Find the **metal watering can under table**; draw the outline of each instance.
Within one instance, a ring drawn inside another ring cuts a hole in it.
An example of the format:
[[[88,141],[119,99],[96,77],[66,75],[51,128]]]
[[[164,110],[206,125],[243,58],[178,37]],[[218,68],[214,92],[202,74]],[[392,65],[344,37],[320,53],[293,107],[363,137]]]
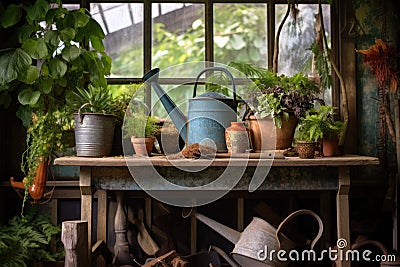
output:
[[[278,251],[283,250],[286,252],[284,257],[288,259],[289,251],[295,248],[294,242],[281,233],[282,228],[292,219],[299,215],[304,214],[313,216],[317,221],[319,226],[319,230],[316,236],[312,241],[310,246],[312,250],[321,236],[323,231],[323,224],[321,218],[311,210],[303,209],[292,213],[284,219],[276,229],[266,221],[260,218],[254,217],[250,224],[245,228],[243,232],[239,232],[198,213],[193,214],[196,218],[223,236],[235,245],[234,249],[231,253],[234,263],[228,257],[227,261],[234,265],[236,262],[239,266],[246,267],[281,267],[286,266],[290,263],[287,261],[280,261],[277,257]],[[270,253],[273,249],[275,252],[272,258],[270,257]]]
[[[187,145],[197,143],[216,148],[217,152],[227,152],[225,137],[225,128],[229,127],[231,122],[237,121],[237,111],[236,88],[234,79],[232,75],[227,69],[220,67],[210,67],[202,70],[196,78],[194,85],[193,99],[189,99],[188,118],[179,110],[175,104],[162,88],[158,82],[159,76],[159,68],[155,68],[144,75],[143,79],[146,83],[151,84],[158,97],[171,118],[172,121],[178,130],[180,135]],[[214,92],[207,92],[199,96],[196,96],[197,85],[201,75],[208,71],[221,71],[225,73],[231,81],[233,92],[233,99],[221,94]]]

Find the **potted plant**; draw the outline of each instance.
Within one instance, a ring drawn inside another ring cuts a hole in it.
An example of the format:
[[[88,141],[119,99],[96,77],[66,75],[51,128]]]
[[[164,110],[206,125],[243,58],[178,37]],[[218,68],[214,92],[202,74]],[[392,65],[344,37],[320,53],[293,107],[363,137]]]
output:
[[[123,132],[125,137],[130,138],[136,155],[141,156],[150,156],[154,143],[156,139],[155,135],[159,133],[160,129],[160,122],[157,118],[153,116],[149,116],[147,112],[147,107],[141,102],[137,100],[132,100],[132,101],[125,117],[123,127]]]
[[[276,127],[276,149],[285,149],[291,146],[295,130],[298,120],[304,117],[307,111],[313,107],[316,100],[324,102],[318,98],[320,92],[317,84],[313,81],[309,80],[307,76],[301,73],[298,73],[291,77],[280,76],[277,84],[271,87],[260,84],[261,94],[257,98],[258,103],[257,110],[261,117],[266,117],[271,116]]]
[[[297,151],[300,157],[307,157],[304,153],[305,147],[312,147],[313,145],[307,143],[314,143],[314,151],[315,149],[315,143],[322,142],[324,156],[336,156],[340,154],[339,145],[339,134],[341,133],[343,126],[343,122],[334,120],[334,107],[327,105],[319,105],[318,107],[311,109],[303,119],[301,119],[297,129],[296,135]],[[310,150],[308,156],[313,157],[312,154]]]
[[[343,132],[344,122],[335,120],[334,116],[335,114],[334,112],[335,108],[331,106],[327,105],[320,105],[318,112],[318,116],[321,121],[323,136],[322,144],[322,148],[323,156],[329,157],[330,156],[338,156],[342,154],[341,149],[339,145],[340,136]]]
[[[79,88],[72,92],[67,101],[69,107],[76,111],[74,114],[76,150],[77,156],[92,157],[101,157],[110,155],[111,153],[114,135],[114,131],[116,120],[116,115],[114,115],[116,111],[111,93],[106,87],[96,87],[91,84],[89,84],[87,89]]]
[[[153,145],[156,139],[155,135],[159,132],[159,120],[155,117],[151,116],[147,116],[144,114],[136,114],[138,115],[127,117],[125,120],[123,127],[125,131],[125,136],[130,136],[131,140],[136,155],[141,156],[146,156],[150,155],[153,147]]]
[[[90,83],[97,86],[106,84],[105,75],[110,74],[111,60],[104,51],[102,40],[105,36],[99,24],[84,9],[68,10],[62,7],[62,2],[58,0],[52,1],[38,0],[33,2],[24,2],[20,4],[11,4],[5,7],[0,19],[0,30],[3,36],[8,35],[8,40],[0,45],[0,75],[0,105],[8,107],[13,99],[18,99],[20,106],[17,112],[27,130],[27,150],[23,155],[22,171],[27,174],[25,181],[26,196],[35,176],[36,170],[40,162],[46,161],[52,151],[62,144],[64,127],[60,127],[60,117],[53,116],[64,112],[66,92],[73,90],[77,86],[82,87]]]
[[[300,120],[300,122],[297,128],[296,137],[296,150],[300,158],[314,158],[315,156],[316,143],[323,138],[323,134],[321,121],[317,114],[311,113],[313,112],[308,112],[306,116]]]
[[[258,144],[263,142],[256,140],[269,138],[261,138],[255,133],[263,133],[271,137],[271,129],[276,128],[276,144],[273,146],[277,149],[288,149],[292,144],[293,138],[298,119],[304,117],[307,111],[314,106],[316,100],[322,103],[324,101],[318,98],[320,91],[316,83],[303,74],[298,73],[290,77],[283,75],[279,76],[275,73],[266,69],[253,66],[251,64],[239,62],[234,62],[229,65],[245,74],[248,78],[252,79],[256,86],[253,90],[252,102],[254,107],[253,116],[249,116],[248,123],[253,136],[252,141],[253,147],[258,148]],[[274,149],[271,144],[267,144],[267,147]],[[268,127],[262,130],[262,126]]]

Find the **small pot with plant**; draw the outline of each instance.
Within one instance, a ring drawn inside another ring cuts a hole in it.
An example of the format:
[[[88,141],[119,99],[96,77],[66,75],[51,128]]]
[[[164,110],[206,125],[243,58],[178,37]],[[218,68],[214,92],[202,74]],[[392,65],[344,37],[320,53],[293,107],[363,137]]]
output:
[[[130,138],[136,155],[141,156],[150,156],[154,143],[156,140],[156,136],[160,131],[160,120],[153,116],[150,116],[147,106],[141,101],[137,99],[132,99],[126,111],[125,118],[123,124],[123,134],[126,138]]]
[[[335,120],[334,115],[335,115],[334,110],[335,108],[327,105],[325,106],[321,105],[318,110],[318,116],[321,121],[323,136],[322,144],[322,148],[323,156],[327,157],[334,156],[339,156],[342,154],[342,150],[339,145],[340,135],[343,132],[344,122]]]
[[[334,107],[327,105],[319,105],[314,109],[310,110],[305,117],[301,120],[297,130],[296,138],[297,142],[297,146],[296,146],[299,157],[308,157],[303,154],[304,146],[308,146],[311,147],[311,145],[305,145],[305,143],[318,142],[322,141],[323,149],[323,156],[336,156],[340,155],[339,145],[339,135],[343,128],[343,122],[334,120]],[[312,158],[313,153],[307,154]],[[333,148],[329,147],[333,145]],[[315,144],[314,149],[315,151]]]
[[[79,112],[74,113],[76,150],[77,156],[90,157],[98,157],[109,156],[111,153],[114,135],[114,131],[116,119],[115,113],[115,107],[113,104],[113,97],[106,87],[96,87],[90,84],[89,84],[87,89],[77,88],[72,94],[68,101],[70,106]]]
[[[311,111],[310,110],[305,117],[301,119],[298,125],[295,138],[296,142],[296,150],[300,158],[314,158],[315,154],[316,146],[317,142],[323,138],[323,133],[322,128],[321,121],[317,114],[316,114]]]
[[[130,138],[136,155],[141,156],[150,156],[154,143],[156,139],[155,135],[160,131],[159,121],[156,117],[152,116],[148,116],[145,114],[140,113],[134,115],[125,117],[123,128],[125,136]]]
[[[304,117],[307,111],[311,109],[314,105],[315,100],[322,102],[317,96],[320,92],[315,82],[309,80],[306,75],[299,73],[291,77],[280,76],[277,84],[271,87],[267,87],[262,83],[260,83],[261,94],[257,98],[258,105],[257,110],[261,117],[272,117],[274,124],[276,127],[276,149],[286,149],[291,147],[296,127],[298,120]]]

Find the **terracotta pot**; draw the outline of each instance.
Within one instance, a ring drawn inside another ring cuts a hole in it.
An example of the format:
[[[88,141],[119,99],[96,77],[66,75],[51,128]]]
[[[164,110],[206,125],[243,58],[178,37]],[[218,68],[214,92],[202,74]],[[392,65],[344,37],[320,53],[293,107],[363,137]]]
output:
[[[298,141],[296,147],[297,152],[300,158],[305,158],[310,159],[315,157],[315,142],[312,142]]]
[[[342,155],[339,147],[339,139],[340,138],[336,137],[328,140],[326,140],[324,139],[322,143],[323,156],[326,157],[330,157]]]
[[[265,150],[274,150],[276,145],[275,137],[276,133],[274,130],[275,127],[272,118],[266,118],[258,119],[254,116],[250,116],[247,120],[249,131],[250,129],[250,138],[251,144],[253,151],[258,152]]]
[[[133,146],[135,151],[135,154],[139,156],[149,156],[151,153],[154,143],[156,139],[155,137],[151,137],[141,138],[132,137],[131,140]]]
[[[245,126],[243,122],[231,122],[231,126],[225,129],[225,138],[228,151],[228,152],[233,153],[244,153],[250,149],[248,134],[248,133]]]
[[[298,123],[298,119],[297,118],[294,114],[290,114],[288,120],[286,120],[282,118],[282,128],[276,127],[276,149],[279,150],[290,148],[292,145],[293,140],[296,127]]]

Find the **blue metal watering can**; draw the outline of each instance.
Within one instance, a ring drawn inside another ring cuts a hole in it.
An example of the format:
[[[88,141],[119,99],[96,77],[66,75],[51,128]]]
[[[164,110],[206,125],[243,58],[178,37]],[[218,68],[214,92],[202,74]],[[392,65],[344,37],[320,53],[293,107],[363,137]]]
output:
[[[225,128],[229,127],[231,122],[237,121],[237,106],[238,102],[236,98],[236,88],[234,79],[232,75],[227,69],[220,67],[209,67],[201,71],[196,78],[194,85],[193,99],[189,99],[188,118],[179,110],[175,104],[162,88],[158,82],[159,74],[159,68],[155,68],[144,75],[143,79],[146,83],[151,84],[153,88],[170,117],[175,126],[179,130],[180,135],[187,145],[198,143],[202,145],[210,146],[216,148],[217,152],[227,152],[225,140]],[[197,85],[201,75],[208,71],[222,71],[230,78],[233,91],[233,99],[222,94],[214,92],[207,92],[201,95],[196,96]]]

